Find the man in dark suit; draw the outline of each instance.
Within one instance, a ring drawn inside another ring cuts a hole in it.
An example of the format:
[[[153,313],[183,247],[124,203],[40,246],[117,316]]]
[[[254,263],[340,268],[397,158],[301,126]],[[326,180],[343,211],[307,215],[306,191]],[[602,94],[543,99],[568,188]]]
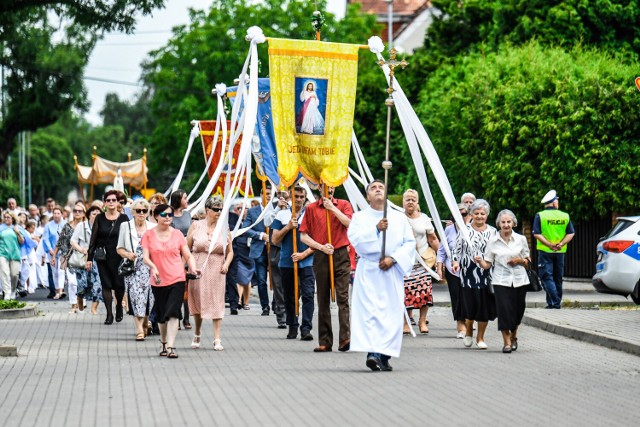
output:
[[[261,193],[262,200],[266,200],[266,206],[258,205],[248,210],[247,215],[242,224],[242,228],[255,224],[254,226],[245,233],[246,237],[251,240],[250,247],[250,257],[255,261],[255,272],[254,277],[256,277],[259,297],[263,316],[268,316],[270,311],[269,298],[267,284],[268,262],[268,257],[266,244],[269,239],[264,222],[264,220],[257,221],[263,210],[269,206],[269,202],[271,198],[271,187],[268,185]]]

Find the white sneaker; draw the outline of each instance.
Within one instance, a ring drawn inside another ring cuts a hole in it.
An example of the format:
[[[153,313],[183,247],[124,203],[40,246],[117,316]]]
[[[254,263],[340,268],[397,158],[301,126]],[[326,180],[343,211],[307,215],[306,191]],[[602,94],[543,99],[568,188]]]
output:
[[[463,332],[458,332],[456,336],[457,339],[462,339],[464,338],[466,334]]]
[[[466,336],[465,334],[463,341],[464,346],[467,347],[467,348],[472,346],[473,341],[473,337],[471,336]]]
[[[484,350],[488,348],[488,345],[483,341],[479,342],[477,342],[476,345],[479,349]]]

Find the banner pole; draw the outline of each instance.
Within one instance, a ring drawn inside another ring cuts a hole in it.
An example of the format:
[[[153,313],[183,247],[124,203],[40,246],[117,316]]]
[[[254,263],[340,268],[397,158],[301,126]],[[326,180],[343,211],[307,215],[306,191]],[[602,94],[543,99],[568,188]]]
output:
[[[329,262],[329,268],[331,288],[331,301],[334,302],[336,301],[335,296],[334,270],[334,263],[333,254],[328,254]],[[326,215],[327,233],[328,243],[332,245],[331,224],[330,215],[329,211],[325,209]],[[325,183],[323,186],[323,197],[328,198],[328,187]]]
[[[299,285],[298,266],[298,262],[294,260],[294,293],[295,307],[296,317],[299,313]],[[298,213],[296,211],[295,195],[294,192],[295,186],[295,182],[291,188],[289,193],[292,198],[291,206],[292,214],[292,218],[296,218]],[[298,228],[296,227],[293,231],[292,237],[293,239],[293,254],[298,252],[297,240],[297,236]]]
[[[269,289],[273,291],[273,284],[271,268],[270,257],[270,228],[265,226],[265,232],[268,238],[266,243],[267,257],[267,262],[269,281]],[[262,204],[264,210],[267,204],[266,195],[266,180],[262,180]]]

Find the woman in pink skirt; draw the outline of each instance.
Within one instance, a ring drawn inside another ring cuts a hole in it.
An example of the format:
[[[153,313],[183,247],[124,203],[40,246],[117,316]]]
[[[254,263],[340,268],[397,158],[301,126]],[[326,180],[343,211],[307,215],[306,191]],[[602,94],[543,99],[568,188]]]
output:
[[[206,218],[193,222],[188,232],[187,243],[196,260],[196,265],[200,267],[203,272],[201,278],[190,280],[188,290],[188,302],[190,309],[190,314],[194,317],[195,323],[194,337],[192,343],[192,348],[196,349],[200,347],[201,329],[203,319],[212,319],[214,330],[214,350],[219,351],[223,350],[220,336],[221,324],[225,309],[226,274],[233,259],[233,253],[231,239],[227,224],[223,225],[213,249],[212,253],[208,255],[212,237],[222,211],[223,203],[220,197],[215,196],[208,199],[205,204]],[[206,267],[203,266],[206,259]]]

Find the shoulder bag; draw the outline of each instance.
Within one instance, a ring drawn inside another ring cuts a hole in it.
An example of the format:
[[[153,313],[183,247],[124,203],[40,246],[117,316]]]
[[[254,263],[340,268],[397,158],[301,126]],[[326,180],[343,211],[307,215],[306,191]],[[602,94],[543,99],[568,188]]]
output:
[[[531,261],[529,258],[528,263],[526,268],[526,272],[529,280],[529,284],[525,286],[527,292],[538,292],[543,290],[542,282],[539,277],[535,270],[531,268]]]
[[[85,268],[87,260],[87,254],[84,254],[74,249],[73,249],[68,261],[68,266],[71,268]],[[84,229],[85,241],[88,243],[87,231],[85,222],[82,223]]]
[[[121,277],[125,277],[130,275],[135,272],[135,262],[127,258],[122,258],[119,264],[118,269],[118,275]],[[129,222],[129,235],[131,246],[132,251],[133,249],[133,245],[131,235],[132,230],[131,227],[131,223]]]

